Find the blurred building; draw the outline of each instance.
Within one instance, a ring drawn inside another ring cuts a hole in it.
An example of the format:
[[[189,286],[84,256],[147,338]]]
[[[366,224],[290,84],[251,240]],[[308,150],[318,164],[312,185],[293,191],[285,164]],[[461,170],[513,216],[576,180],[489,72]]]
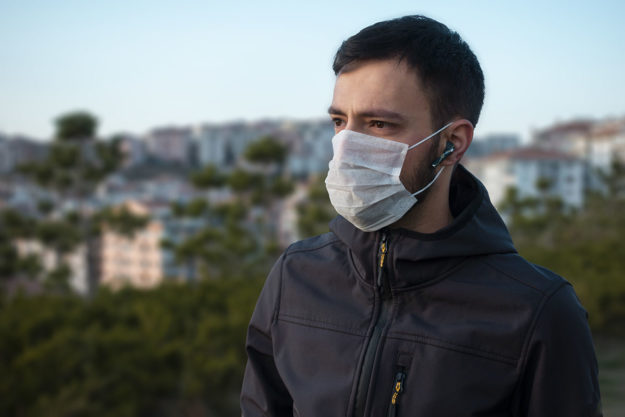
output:
[[[90,286],[86,245],[82,244],[78,246],[70,252],[59,256],[54,250],[43,245],[40,241],[32,239],[18,239],[15,243],[19,256],[24,257],[30,255],[35,255],[39,258],[44,273],[49,273],[58,267],[62,264],[66,264],[71,270],[68,283],[71,289],[75,292],[86,296],[91,290]]]
[[[124,235],[109,229],[102,233],[100,249],[100,284],[106,286],[117,289],[125,285],[141,288],[152,288],[162,283],[164,279],[192,280],[196,278],[196,273],[195,269],[186,265],[177,265],[173,252],[163,244],[167,242],[177,243],[201,229],[206,223],[205,219],[187,218],[178,218],[172,215],[169,203],[151,203],[135,201],[128,201],[123,204],[132,214],[151,217],[149,223],[142,229],[129,236]]]
[[[213,165],[223,170],[228,170],[234,167],[238,159],[242,156],[245,149],[249,143],[265,135],[275,135],[277,128],[276,124],[268,121],[255,123],[249,123],[241,121],[221,124],[205,124],[197,127],[194,132],[198,155],[198,163],[201,165]]]
[[[481,137],[474,138],[474,139],[466,152],[464,156],[467,158],[479,158],[487,156],[494,153],[503,152],[521,147],[521,141],[518,134],[491,134]]]
[[[500,147],[511,147],[503,152],[490,152],[486,141],[475,141],[470,149],[478,144],[477,150],[467,153],[467,158],[462,162],[483,181],[489,192],[492,201],[496,204],[501,202],[508,187],[515,187],[521,196],[539,196],[540,192],[537,186],[538,180],[547,180],[551,185],[548,193],[559,197],[569,207],[579,207],[583,205],[585,192],[590,189],[596,189],[600,187],[598,171],[608,172],[614,159],[625,164],[625,118],[618,119],[594,120],[579,119],[556,124],[534,132],[531,139],[531,145],[527,147],[517,147],[513,138],[493,141]]]
[[[189,182],[187,178],[176,175],[165,173],[161,173],[150,177],[138,179],[133,179],[126,175],[115,174],[110,176],[104,181],[97,186],[95,194],[100,206],[105,206],[118,205],[130,200],[148,201],[181,202],[186,202],[196,197],[202,196],[207,193],[196,190]]]
[[[611,163],[615,159],[625,164],[625,118],[594,121],[590,120],[576,120],[555,125],[535,132],[532,138],[533,145],[544,149],[548,149],[571,154],[583,161],[586,168],[584,179],[586,189],[596,189],[601,186],[597,175],[598,171],[608,172],[611,168]]]
[[[335,134],[333,123],[329,120],[324,120],[314,121],[305,121],[294,123],[286,124],[282,127],[286,132],[291,132],[289,144],[290,154],[287,162],[289,172],[296,178],[306,178],[312,175],[317,174],[326,173],[328,169],[328,164],[332,156],[332,139]]]
[[[549,194],[559,197],[568,207],[580,207],[583,203],[585,185],[584,181],[585,171],[585,164],[583,160],[573,155],[549,149],[543,149],[535,147],[528,147],[497,153],[481,158],[476,158],[466,161],[467,168],[482,180],[488,191],[491,201],[496,205],[502,202],[509,187],[515,187],[518,191],[520,197],[537,197],[541,195],[538,186],[539,180],[546,180],[550,183]]]
[[[620,119],[604,121],[595,125],[591,132],[588,160],[591,167],[599,169],[605,172],[609,170],[613,159],[625,164],[625,117]]]
[[[20,178],[12,177],[4,181],[0,187],[4,206],[12,208],[24,214],[38,216],[38,205],[40,201],[50,201],[55,202],[57,201],[55,193],[38,186],[30,181]]]
[[[236,122],[224,124],[207,124],[197,127],[194,132],[198,155],[198,164],[203,165],[212,164],[226,171],[233,168],[243,157],[244,151],[249,144],[264,136],[272,136],[285,145],[289,151],[286,168],[293,177],[306,177],[311,174],[325,172],[332,155],[332,149],[331,140],[334,134],[333,124],[328,120],[299,121],[277,120],[262,120],[257,122]]]
[[[191,138],[192,132],[191,128],[165,127],[151,130],[145,137],[145,141],[148,154],[154,159],[162,162],[184,164],[188,164],[191,156]]]
[[[23,136],[17,135],[12,136],[0,134],[0,173],[8,173],[13,171],[20,165],[30,162],[39,161],[45,158],[48,152],[48,148],[47,144],[38,141],[34,139]]]
[[[585,159],[589,151],[590,137],[595,121],[583,119],[581,120],[575,120],[556,124],[540,130],[533,132],[531,140],[532,146],[559,151],[559,152],[572,154]]]
[[[147,149],[146,142],[140,138],[136,136],[128,134],[122,134],[121,137],[120,147],[125,159],[122,164],[123,169],[143,164],[147,161]]]
[[[625,163],[625,118],[595,121],[587,121],[583,120],[560,124],[535,132],[531,142],[536,146],[547,149],[552,149],[572,154],[586,161],[591,168],[609,169],[612,159],[615,158]]]

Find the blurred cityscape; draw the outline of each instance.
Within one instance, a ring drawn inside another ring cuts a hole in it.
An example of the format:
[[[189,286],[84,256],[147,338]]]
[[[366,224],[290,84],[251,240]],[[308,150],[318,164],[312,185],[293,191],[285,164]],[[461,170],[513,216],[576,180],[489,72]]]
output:
[[[325,232],[335,214],[323,183],[332,151],[333,124],[327,120],[269,120],[153,129],[144,135],[122,134],[101,138],[97,134],[97,117],[85,112],[73,112],[56,118],[56,132],[52,141],[0,134],[0,368],[0,414],[20,416],[240,416],[238,397],[246,361],[245,338],[250,316],[268,271],[285,247],[295,240]],[[620,119],[572,120],[537,129],[525,143],[515,133],[476,137],[462,162],[483,181],[506,222],[519,253],[532,262],[550,268],[570,281],[586,311],[597,346],[604,415],[623,415],[625,378],[624,346],[625,288],[622,237],[625,227],[625,117]]]
[[[81,242],[63,251],[38,236],[18,233],[13,242],[18,257],[38,260],[37,276],[43,277],[65,264],[69,286],[75,292],[88,295],[101,285],[117,288],[126,285],[150,289],[167,279],[193,281],[200,275],[198,263],[183,262],[173,249],[214,222],[209,215],[181,216],[179,208],[208,201],[211,206],[239,202],[236,182],[225,181],[202,185],[201,175],[234,175],[250,171],[262,176],[274,175],[276,167],[260,166],[244,156],[251,145],[261,138],[273,139],[286,149],[286,156],[277,169],[281,177],[287,178],[289,189],[269,206],[261,199],[252,200],[240,223],[249,232],[282,248],[303,236],[298,225],[298,206],[307,202],[310,191],[324,177],[332,152],[333,124],[327,120],[262,120],[255,122],[236,122],[185,127],[158,127],[144,135],[122,134],[114,138],[121,153],[122,161],[87,193],[65,193],[50,187],[33,175],[24,175],[23,167],[39,163],[49,157],[53,143],[23,136],[0,134],[0,209],[15,211],[26,219],[62,218],[76,212],[93,214],[106,209],[123,209],[134,215],[147,219],[130,234],[106,227],[94,242]],[[587,191],[601,189],[600,172],[609,172],[613,159],[625,162],[625,118],[602,120],[570,120],[534,131],[528,144],[523,144],[517,134],[492,134],[474,140],[463,162],[486,186],[495,205],[502,204],[511,186],[521,198],[541,196],[546,185],[550,195],[558,197],[566,208],[577,209],[583,206]],[[29,280],[27,285],[36,291],[37,281]]]

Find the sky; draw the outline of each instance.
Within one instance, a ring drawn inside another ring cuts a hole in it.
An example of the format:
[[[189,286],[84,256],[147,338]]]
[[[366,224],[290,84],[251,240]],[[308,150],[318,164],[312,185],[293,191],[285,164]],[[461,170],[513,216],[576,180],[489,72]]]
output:
[[[54,134],[54,118],[73,110],[86,110],[99,117],[101,137],[123,132],[142,134],[154,127],[269,118],[309,119],[326,117],[335,78],[331,68],[333,56],[343,40],[372,23],[408,14],[423,14],[443,22],[466,40],[481,63],[486,82],[485,104],[475,133],[477,137],[495,133],[516,133],[526,140],[533,130],[579,117],[596,119],[625,116],[625,24],[625,1],[527,1],[523,2],[467,1],[320,1],[310,2],[177,0],[171,1],[0,0],[0,133],[23,134],[46,140]]]

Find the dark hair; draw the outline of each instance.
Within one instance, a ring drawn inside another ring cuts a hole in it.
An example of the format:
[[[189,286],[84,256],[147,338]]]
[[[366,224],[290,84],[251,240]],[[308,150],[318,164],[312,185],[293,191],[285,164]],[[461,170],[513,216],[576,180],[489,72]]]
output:
[[[365,28],[342,43],[336,54],[333,65],[334,72],[337,76],[342,70],[349,71],[348,64],[375,59],[392,59],[405,60],[410,68],[414,69],[423,87],[431,109],[431,123],[436,130],[456,116],[466,118],[475,126],[478,121],[484,98],[484,77],[477,58],[460,36],[443,24],[424,16],[416,15],[403,17],[377,23]]]

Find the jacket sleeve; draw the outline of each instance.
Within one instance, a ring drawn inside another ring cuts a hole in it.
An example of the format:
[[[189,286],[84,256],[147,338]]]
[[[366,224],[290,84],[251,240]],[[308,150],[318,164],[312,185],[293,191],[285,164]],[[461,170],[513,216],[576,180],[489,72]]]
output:
[[[520,386],[520,414],[514,414],[526,417],[602,417],[598,376],[598,367],[591,334],[587,321],[587,312],[581,305],[571,285],[567,283],[558,289],[546,302],[538,318],[527,348],[527,357],[524,371]]]
[[[292,400],[279,374],[274,361],[271,328],[273,323],[276,318],[279,305],[282,263],[284,257],[284,253],[278,260],[271,271],[265,283],[258,300],[248,328],[247,335],[246,348],[248,359],[245,370],[240,400],[243,417],[269,416],[273,417],[292,416]]]

